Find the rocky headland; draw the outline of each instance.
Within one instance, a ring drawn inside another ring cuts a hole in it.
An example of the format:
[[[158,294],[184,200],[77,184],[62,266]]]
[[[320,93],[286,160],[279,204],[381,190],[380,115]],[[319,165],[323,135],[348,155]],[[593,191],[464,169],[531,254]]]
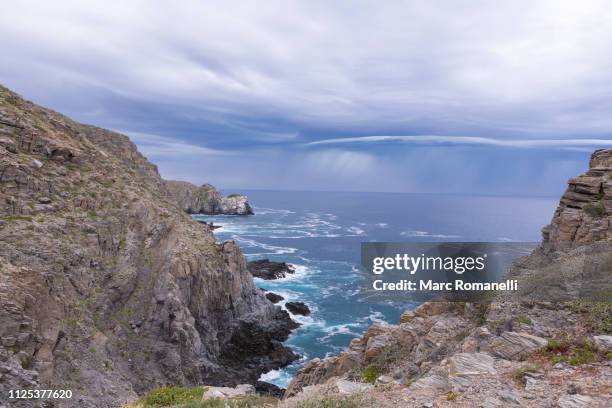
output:
[[[245,195],[237,194],[231,194],[224,197],[217,191],[215,187],[209,184],[204,184],[199,187],[191,183],[183,181],[168,180],[164,180],[164,184],[169,193],[183,210],[190,214],[225,215],[252,215],[253,211],[248,199]]]
[[[217,204],[215,191],[207,188],[214,204],[178,205],[169,185],[160,178],[156,167],[140,154],[126,136],[92,126],[79,124],[60,114],[28,102],[4,87],[0,89],[0,394],[4,397],[9,389],[72,389],[74,398],[55,402],[60,407],[116,407],[164,384],[192,386],[203,384],[234,386],[239,383],[255,384],[261,373],[287,364],[299,357],[282,345],[294,324],[287,313],[267,300],[263,291],[256,288],[241,251],[232,241],[217,243],[210,227],[196,223],[185,211],[250,213],[250,207],[240,197],[227,197]],[[36,400],[23,400],[11,406],[38,406]]]

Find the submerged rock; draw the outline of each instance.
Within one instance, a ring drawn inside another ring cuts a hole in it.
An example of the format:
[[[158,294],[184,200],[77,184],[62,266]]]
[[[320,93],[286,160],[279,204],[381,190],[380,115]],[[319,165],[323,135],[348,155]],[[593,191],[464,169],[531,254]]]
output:
[[[287,302],[285,305],[286,307],[292,314],[297,315],[301,315],[306,316],[310,315],[311,312],[309,308],[305,303],[301,302]]]
[[[258,260],[247,262],[247,267],[253,276],[266,280],[272,280],[285,277],[289,274],[295,274],[295,268],[288,263],[271,261],[267,259]]]

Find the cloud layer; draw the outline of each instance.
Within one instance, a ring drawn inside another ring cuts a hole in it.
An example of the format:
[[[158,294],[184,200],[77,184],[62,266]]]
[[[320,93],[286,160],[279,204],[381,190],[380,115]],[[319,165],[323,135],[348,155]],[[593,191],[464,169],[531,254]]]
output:
[[[381,2],[275,1],[257,2],[145,1],[113,2],[37,1],[24,0],[5,6],[0,15],[0,45],[3,51],[0,81],[27,97],[84,121],[128,132],[148,156],[158,162],[163,173],[235,187],[305,187],[319,189],[391,189],[395,191],[472,189],[490,193],[500,192],[496,186],[510,184],[518,192],[527,181],[514,175],[487,169],[491,157],[503,158],[513,165],[531,167],[519,153],[499,153],[495,149],[528,147],[539,152],[528,158],[567,172],[583,167],[587,149],[609,146],[612,136],[612,11],[607,1],[510,1]],[[469,181],[462,185],[425,175],[436,173],[433,162],[422,162],[417,158],[437,156],[444,152],[447,171],[461,171]],[[403,157],[412,157],[424,167],[406,172]],[[541,182],[543,186],[558,182],[569,174],[560,174]],[[329,169],[328,177],[321,177],[321,168]],[[490,178],[472,177],[482,171]]]

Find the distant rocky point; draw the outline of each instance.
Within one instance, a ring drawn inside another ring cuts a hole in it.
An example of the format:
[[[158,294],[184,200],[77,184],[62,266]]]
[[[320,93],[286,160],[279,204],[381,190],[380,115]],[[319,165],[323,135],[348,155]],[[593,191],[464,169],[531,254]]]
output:
[[[189,214],[228,215],[252,215],[253,211],[245,195],[233,194],[224,197],[217,191],[215,187],[209,184],[204,184],[199,187],[189,182],[172,180],[165,180],[164,184],[171,196],[175,199],[179,206]]]

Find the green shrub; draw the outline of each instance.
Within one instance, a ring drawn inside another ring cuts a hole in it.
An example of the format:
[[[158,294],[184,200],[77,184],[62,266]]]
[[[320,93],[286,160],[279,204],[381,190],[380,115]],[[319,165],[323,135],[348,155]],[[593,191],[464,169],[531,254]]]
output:
[[[140,402],[143,407],[164,407],[200,401],[204,392],[204,387],[189,387],[165,386],[156,389],[147,394]]]
[[[447,400],[450,401],[454,401],[457,397],[457,395],[453,392],[451,391],[447,393]]]
[[[376,380],[383,372],[383,371],[380,367],[373,365],[371,365],[362,370],[361,375],[364,381],[368,382],[369,383],[374,384]]]
[[[584,212],[588,214],[593,217],[603,217],[605,214],[606,210],[602,200],[586,204],[583,208]]]

